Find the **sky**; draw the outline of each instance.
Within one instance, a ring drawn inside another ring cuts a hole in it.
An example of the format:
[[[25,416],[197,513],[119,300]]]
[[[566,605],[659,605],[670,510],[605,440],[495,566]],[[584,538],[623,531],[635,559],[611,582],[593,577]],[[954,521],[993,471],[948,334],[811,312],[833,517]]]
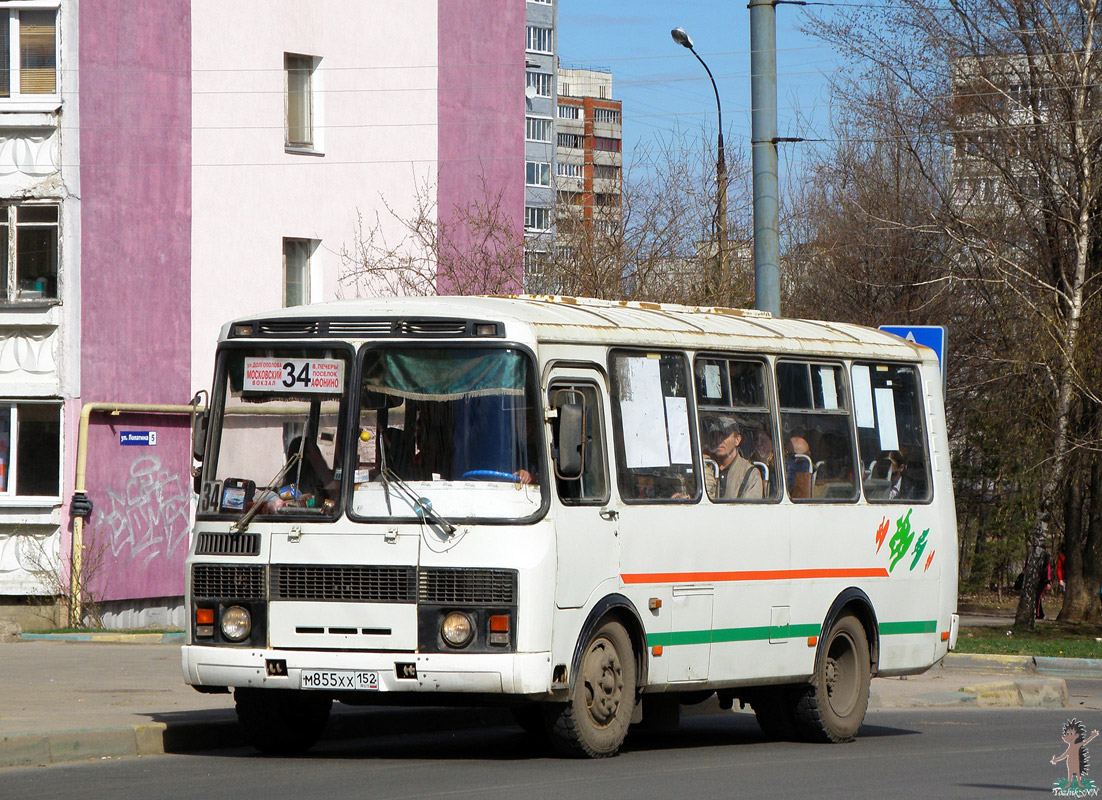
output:
[[[685,29],[715,78],[722,106],[727,153],[741,148],[748,163],[750,150],[750,71],[749,12],[745,1],[691,0],[558,0],[558,54],[562,66],[586,66],[612,70],[614,99],[623,100],[624,161],[629,164],[637,148],[648,146],[657,136],[680,130],[698,134],[703,123],[712,138],[716,130],[716,103],[706,72],[689,50],[674,43],[669,31],[677,26]],[[828,77],[838,67],[833,49],[797,30],[808,17],[803,6],[776,5],[777,18],[778,126],[780,136],[802,135],[808,138],[829,135]],[[798,153],[781,154],[782,163],[798,161]],[[785,148],[805,148],[814,145],[789,143]],[[810,120],[811,129],[800,127],[800,119]]]

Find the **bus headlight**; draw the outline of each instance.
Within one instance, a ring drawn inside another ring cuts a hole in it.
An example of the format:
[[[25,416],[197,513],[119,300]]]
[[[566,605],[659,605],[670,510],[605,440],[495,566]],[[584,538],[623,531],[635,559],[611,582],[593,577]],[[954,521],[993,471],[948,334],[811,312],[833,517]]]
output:
[[[228,641],[239,642],[245,639],[250,635],[252,627],[251,617],[247,609],[240,606],[231,606],[222,613],[220,626],[223,635]]]
[[[461,612],[451,612],[445,618],[441,626],[441,635],[445,642],[450,646],[457,648],[463,647],[469,643],[474,633],[474,625],[469,615]]]

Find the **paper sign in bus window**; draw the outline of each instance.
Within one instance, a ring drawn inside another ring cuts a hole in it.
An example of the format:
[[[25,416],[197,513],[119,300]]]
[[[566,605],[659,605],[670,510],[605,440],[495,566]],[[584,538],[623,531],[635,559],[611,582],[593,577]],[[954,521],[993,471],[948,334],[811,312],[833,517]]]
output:
[[[704,364],[702,369],[705,387],[705,397],[709,399],[719,399],[723,397],[720,367],[718,364]]]
[[[852,379],[856,425],[861,428],[875,428],[875,419],[873,411],[873,401],[870,372],[869,367],[865,365],[854,365],[852,369]]]
[[[689,429],[687,399],[680,397],[666,397],[665,402],[668,433],[670,462],[676,464],[692,464],[692,459],[691,441]]]
[[[343,392],[343,361],[327,359],[293,359],[246,357],[244,361],[244,375],[243,390],[247,392],[254,391],[301,394],[305,393],[324,394],[338,394]]]
[[[881,450],[895,450],[899,449],[893,390],[889,388],[878,388],[874,391],[876,408],[879,424],[878,429]]]
[[[823,366],[819,368],[820,379],[822,388],[823,400],[823,408],[829,410],[836,410],[839,408],[837,387],[836,382],[835,368]]]
[[[665,423],[660,404],[656,415],[653,403],[645,403],[637,401],[622,401],[620,405],[623,428],[626,466],[632,468],[666,467],[670,465],[668,445],[665,434]]]

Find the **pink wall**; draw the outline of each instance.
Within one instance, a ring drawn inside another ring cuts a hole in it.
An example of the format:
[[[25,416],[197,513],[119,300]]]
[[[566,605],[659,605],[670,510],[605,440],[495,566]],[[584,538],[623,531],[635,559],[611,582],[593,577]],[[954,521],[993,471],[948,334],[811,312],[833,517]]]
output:
[[[191,159],[191,28],[189,0],[98,0],[79,4],[81,402],[187,403],[190,385]],[[175,478],[189,474],[188,445],[178,425],[160,417],[137,421],[123,417],[126,429],[163,430],[155,447],[122,447],[110,418],[95,414],[89,438],[87,490],[96,507],[88,526],[116,549],[102,576],[108,599],[182,595],[187,528],[183,527],[184,545],[172,544],[176,529],[166,530],[158,516],[175,515],[179,501],[165,497],[178,490]],[[143,517],[153,521],[148,534],[138,531]]]
[[[515,223],[518,248],[523,238],[524,168],[525,0],[440,0],[438,5],[439,133],[438,216],[445,230],[457,221],[456,209],[484,199],[482,180],[491,199],[502,193],[502,208]],[[438,288],[441,294],[463,293],[463,287],[451,286],[443,277]],[[501,291],[518,291],[523,277],[518,269],[515,286],[500,286]],[[469,232],[456,231],[457,236],[470,241]],[[465,242],[453,241],[452,245],[463,252]]]

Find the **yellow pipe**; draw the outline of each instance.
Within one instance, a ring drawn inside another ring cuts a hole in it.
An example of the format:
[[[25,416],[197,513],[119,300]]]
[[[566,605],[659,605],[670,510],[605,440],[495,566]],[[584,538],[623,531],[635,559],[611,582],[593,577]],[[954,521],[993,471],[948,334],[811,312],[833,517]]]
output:
[[[98,412],[108,412],[112,413],[129,412],[165,414],[194,414],[205,409],[205,406],[191,405],[153,404],[92,402],[84,405],[82,409],[77,442],[77,460],[74,493],[84,493],[87,464],[87,440],[91,414]],[[76,516],[72,518],[73,529],[70,571],[69,627],[78,627],[82,617],[83,608],[80,593],[80,581],[82,562],[83,538],[83,517]]]

